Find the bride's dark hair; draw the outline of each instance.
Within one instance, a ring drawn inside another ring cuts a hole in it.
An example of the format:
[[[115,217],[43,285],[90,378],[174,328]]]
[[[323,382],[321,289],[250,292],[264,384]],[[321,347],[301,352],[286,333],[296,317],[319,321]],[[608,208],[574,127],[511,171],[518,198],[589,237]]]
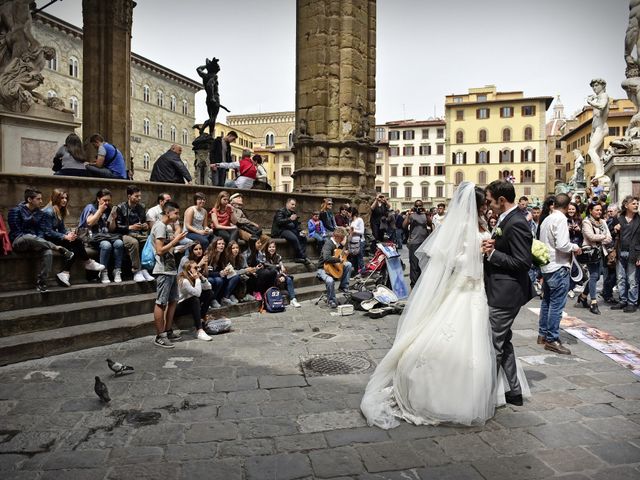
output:
[[[480,210],[482,206],[486,205],[486,195],[484,190],[480,187],[476,186],[475,189],[475,193],[476,205],[479,216],[480,216]]]

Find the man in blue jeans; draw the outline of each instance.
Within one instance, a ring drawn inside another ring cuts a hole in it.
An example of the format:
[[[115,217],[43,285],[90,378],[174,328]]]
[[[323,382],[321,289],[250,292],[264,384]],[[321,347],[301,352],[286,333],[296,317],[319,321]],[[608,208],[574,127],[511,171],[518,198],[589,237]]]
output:
[[[580,246],[570,242],[569,232],[566,217],[567,210],[570,202],[569,196],[565,194],[558,194],[556,198],[554,211],[540,225],[540,241],[547,245],[549,249],[550,263],[541,267],[543,278],[543,297],[540,310],[538,344],[544,344],[544,349],[560,354],[571,354],[570,350],[562,345],[559,336],[559,328],[570,285],[570,276],[572,257],[572,253],[581,254]]]
[[[334,256],[335,249],[343,249],[345,240],[347,233],[344,227],[337,227],[334,231],[332,237],[325,242],[318,264],[317,277],[326,283],[327,302],[330,308],[337,308],[338,305],[335,290],[335,282],[340,281],[339,290],[344,293],[348,292],[349,282],[352,269],[352,264],[347,261],[343,262],[342,258]],[[338,278],[329,274],[325,268],[325,264],[338,264],[343,263],[343,268],[342,275]]]

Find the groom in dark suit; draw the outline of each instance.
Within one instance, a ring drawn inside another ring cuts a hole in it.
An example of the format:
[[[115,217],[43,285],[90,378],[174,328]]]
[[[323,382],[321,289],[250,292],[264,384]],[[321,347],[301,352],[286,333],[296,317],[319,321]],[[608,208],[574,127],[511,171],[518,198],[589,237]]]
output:
[[[511,342],[512,334],[511,327],[521,307],[534,297],[528,272],[532,264],[531,248],[533,239],[531,231],[525,217],[519,213],[515,201],[515,190],[512,184],[505,181],[500,180],[490,183],[485,190],[488,206],[495,212],[501,212],[492,239],[483,241],[482,248],[484,255],[484,278],[498,369],[502,366],[511,390],[504,395],[508,404],[523,405],[521,386],[517,377],[515,352]]]

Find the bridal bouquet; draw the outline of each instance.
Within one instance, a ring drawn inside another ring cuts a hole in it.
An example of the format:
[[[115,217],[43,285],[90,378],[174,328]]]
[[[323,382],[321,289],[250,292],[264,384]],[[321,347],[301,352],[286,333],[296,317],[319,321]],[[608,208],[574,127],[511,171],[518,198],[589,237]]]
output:
[[[534,238],[532,245],[532,250],[533,264],[539,267],[546,265],[550,262],[549,250],[546,244]]]

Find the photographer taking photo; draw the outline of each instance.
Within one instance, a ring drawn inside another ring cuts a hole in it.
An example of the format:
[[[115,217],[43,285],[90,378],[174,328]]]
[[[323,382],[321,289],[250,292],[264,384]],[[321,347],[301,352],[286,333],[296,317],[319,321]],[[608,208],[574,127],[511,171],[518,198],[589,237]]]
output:
[[[371,212],[370,217],[370,223],[373,236],[377,242],[384,242],[384,232],[381,228],[382,219],[387,217],[389,212],[389,205],[388,201],[383,194],[378,194],[374,200],[370,207]],[[374,252],[375,250],[375,244],[374,246]]]
[[[409,250],[410,272],[410,285],[412,289],[421,273],[418,259],[415,254],[417,249],[432,232],[434,228],[431,214],[426,212],[421,199],[414,202],[414,207],[410,210],[403,223],[404,228],[409,228],[409,236],[407,244]]]

